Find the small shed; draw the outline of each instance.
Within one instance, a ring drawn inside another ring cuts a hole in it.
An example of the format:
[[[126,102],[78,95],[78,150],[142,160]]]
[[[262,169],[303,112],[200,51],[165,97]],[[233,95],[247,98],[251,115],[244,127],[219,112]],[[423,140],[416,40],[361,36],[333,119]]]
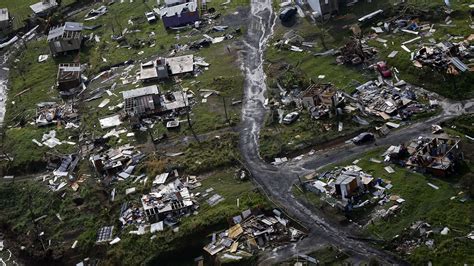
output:
[[[140,75],[139,79],[144,82],[145,82],[168,78],[168,68],[166,64],[166,59],[164,58],[158,58],[158,59],[144,63],[141,64],[141,68]]]
[[[82,36],[83,24],[74,22],[67,22],[62,26],[52,28],[49,32],[47,39],[52,54],[55,55],[64,52],[79,50],[81,46],[82,42]]]
[[[79,63],[69,63],[65,64],[60,64],[58,68],[57,81],[57,86],[60,91],[67,94],[69,93],[76,88],[81,84],[81,67]]]
[[[0,31],[7,30],[5,29],[9,28],[11,24],[10,21],[9,13],[7,8],[1,8],[0,11]]]
[[[41,1],[36,3],[30,6],[30,7],[35,15],[41,17],[47,16],[50,13],[55,10],[58,6],[58,4],[56,0],[43,0]]]
[[[123,92],[123,96],[125,103],[124,111],[131,116],[143,116],[156,113],[160,106],[160,95],[158,87],[159,86],[154,85]]]
[[[342,199],[346,199],[352,195],[357,189],[363,185],[363,184],[359,175],[358,174],[342,173],[337,179],[335,183],[336,194],[340,196],[341,196]]]

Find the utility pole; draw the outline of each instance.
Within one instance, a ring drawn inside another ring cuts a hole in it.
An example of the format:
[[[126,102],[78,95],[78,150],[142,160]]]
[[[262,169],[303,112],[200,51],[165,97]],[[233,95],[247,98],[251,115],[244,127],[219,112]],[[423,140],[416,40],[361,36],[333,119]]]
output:
[[[230,127],[230,120],[228,116],[227,107],[225,97],[226,96],[222,96],[223,103],[225,114],[226,120]]]
[[[30,190],[28,194],[29,210],[31,219],[34,227],[35,233],[36,238],[39,240],[42,246],[44,252],[46,252],[46,249],[44,243],[42,239],[39,235],[39,231],[38,229],[37,222],[35,221],[32,204],[33,204],[33,200],[32,197],[31,192]]]
[[[180,89],[184,104],[185,104],[186,113],[188,125],[195,139],[198,143],[200,143],[199,139],[194,130],[192,126],[192,124],[190,118],[190,109],[188,105],[187,96],[185,99],[183,90],[181,86],[179,86],[179,90]]]

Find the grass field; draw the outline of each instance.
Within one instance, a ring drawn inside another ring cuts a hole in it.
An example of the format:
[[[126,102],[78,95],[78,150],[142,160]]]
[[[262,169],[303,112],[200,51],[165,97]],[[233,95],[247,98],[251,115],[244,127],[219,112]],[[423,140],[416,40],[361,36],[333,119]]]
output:
[[[149,59],[154,56],[168,56],[175,43],[183,45],[203,37],[202,33],[194,34],[189,28],[178,32],[165,30],[162,21],[151,25],[145,21],[144,13],[152,8],[154,2],[137,1],[133,3],[127,1],[108,6],[110,12],[96,20],[84,23],[88,25],[103,25],[95,31],[84,31],[87,40],[91,34],[100,36],[100,42],[85,41],[80,53],[50,58],[45,63],[37,63],[37,56],[50,53],[46,40],[42,39],[28,43],[19,53],[10,67],[9,99],[7,103],[6,124],[11,127],[6,131],[5,150],[15,158],[9,169],[22,169],[21,173],[32,170],[25,166],[37,162],[42,162],[46,148],[38,148],[31,140],[52,129],[51,127],[39,128],[30,124],[35,115],[37,102],[46,101],[63,102],[55,88],[57,68],[58,63],[79,62],[88,66],[84,74],[91,78],[102,70],[121,62],[132,59],[138,62]],[[179,54],[193,54],[197,57],[203,57],[211,66],[196,77],[189,76],[182,79],[181,86],[190,89],[194,94],[196,103],[191,114],[193,129],[196,135],[236,125],[240,120],[241,105],[231,105],[233,101],[241,100],[243,93],[242,88],[244,79],[239,67],[236,48],[232,44],[232,40],[225,41],[197,51],[187,51]],[[114,114],[118,111],[97,107],[103,98],[86,103],[80,103],[81,125],[80,131],[101,135],[107,132],[100,128],[98,119],[108,115]],[[183,123],[179,132],[167,132],[163,125],[158,124],[154,130],[157,136],[166,133],[172,137],[192,136],[187,123]],[[217,11],[235,17],[234,13],[237,9],[237,4],[232,4],[227,7],[221,5],[222,1],[213,1],[207,7],[215,7]],[[122,85],[119,80],[115,96],[108,97],[111,101],[109,105],[115,105],[123,101],[119,92],[139,86],[134,84]],[[125,35],[129,46],[123,47],[111,39],[111,34],[123,31],[126,27],[130,33]],[[211,96],[203,104],[199,89],[212,89],[220,92],[218,96]],[[173,90],[175,84],[172,80],[159,83],[162,91]],[[57,129],[65,134],[65,137],[77,137],[77,131]],[[87,11],[75,15],[71,20],[82,22]],[[235,39],[241,38],[241,34],[230,31]],[[140,68],[136,62],[131,74]],[[212,37],[222,33],[208,32]],[[224,108],[224,101],[227,108],[227,120]],[[179,119],[186,120],[186,116]],[[21,92],[20,96],[14,96]]]
[[[32,10],[30,9],[30,5],[40,2],[40,0],[0,0],[0,8],[8,8],[11,17],[13,17],[13,30],[23,27],[25,25],[24,21],[33,14]],[[62,6],[66,6],[73,3],[78,0],[62,0]]]
[[[346,43],[353,34],[348,27],[358,22],[357,18],[381,8],[385,10],[385,16],[395,15],[397,7],[392,5],[397,2],[385,0],[372,3],[359,3],[351,7],[340,10],[340,15],[323,24],[319,23],[315,24],[308,18],[298,18],[296,24],[291,27],[284,27],[278,19],[274,36],[265,54],[266,63],[265,68],[268,80],[269,88],[267,96],[270,100],[279,98],[280,91],[277,87],[277,82],[285,90],[296,88],[304,91],[310,83],[333,83],[338,89],[351,93],[357,85],[377,77],[375,71],[358,66],[336,65],[336,56],[316,56],[312,54],[331,49],[337,49]],[[380,38],[388,39],[387,48],[373,38],[367,43],[377,48],[378,52],[377,58],[383,60],[394,50],[401,51],[394,59],[386,59],[390,65],[395,67],[400,71],[399,78],[454,99],[467,99],[474,96],[472,86],[474,76],[470,71],[455,77],[446,75],[426,69],[420,70],[412,66],[410,55],[399,48],[401,43],[415,36],[403,33],[395,34],[381,34]],[[322,124],[311,121],[305,112],[298,122],[288,126],[279,126],[268,122],[261,134],[261,153],[264,158],[270,159],[278,155],[284,155],[299,149],[307,147],[312,143],[320,143],[356,131],[361,128],[350,122],[344,124],[344,133],[340,134],[333,131],[325,132],[322,128]],[[451,1],[455,11],[451,17],[456,27],[438,27],[433,37],[438,41],[446,39],[448,34],[466,36],[471,33],[467,6],[468,0]],[[313,48],[305,48],[306,52],[295,52],[272,45],[290,31],[302,37],[302,40],[315,43]],[[432,15],[432,19],[437,25],[443,22],[442,2],[421,3],[417,1],[406,1],[415,8],[426,10]],[[387,18],[382,17],[362,26],[365,37],[373,33],[371,27]],[[417,120],[434,116],[438,111],[434,111],[412,117]],[[418,43],[407,45],[414,51]],[[292,111],[290,106],[286,112]],[[321,74],[324,79],[318,79]]]
[[[274,123],[263,128],[260,134],[260,155],[267,160],[272,161],[274,157],[281,156],[287,156],[298,152],[305,149],[313,148],[317,149],[317,146],[326,144],[330,141],[339,138],[349,138],[357,132],[369,128],[361,126],[346,117],[317,120],[311,119],[309,113],[303,112],[297,121],[289,125]],[[343,130],[339,133],[337,120],[343,122]],[[327,125],[329,128],[325,129]]]
[[[429,249],[423,245],[415,249],[413,253],[403,255],[414,264],[424,264],[431,260],[434,264],[472,264],[474,259],[470,250],[474,247],[472,242],[464,237],[472,230],[471,226],[474,219],[474,214],[472,210],[474,206],[472,199],[463,203],[459,201],[467,192],[460,184],[464,176],[473,171],[472,157],[467,158],[466,165],[460,170],[459,174],[443,179],[435,178],[412,172],[407,169],[392,165],[396,173],[388,174],[384,169],[385,165],[371,162],[369,158],[379,158],[384,149],[378,149],[369,152],[359,159],[357,165],[372,176],[389,181],[394,186],[390,191],[391,195],[397,195],[406,200],[401,206],[401,211],[385,220],[378,220],[366,228],[367,232],[375,237],[386,241],[386,247],[393,248],[394,239],[398,234],[405,238],[406,230],[413,222],[422,221],[429,223],[434,228],[440,228],[447,227],[451,229],[451,233],[445,236],[438,234],[431,236],[435,241],[435,249]],[[438,186],[439,190],[434,189],[427,185],[428,182]],[[338,166],[351,165],[352,159]],[[308,202],[314,202],[320,207],[317,200],[309,198]],[[324,169],[332,168],[332,165]]]

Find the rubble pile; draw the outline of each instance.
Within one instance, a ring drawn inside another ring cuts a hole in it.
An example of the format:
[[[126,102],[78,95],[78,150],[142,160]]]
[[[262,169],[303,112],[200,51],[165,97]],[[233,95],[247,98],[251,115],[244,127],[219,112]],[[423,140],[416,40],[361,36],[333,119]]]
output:
[[[141,199],[142,207],[149,222],[164,222],[167,226],[172,226],[178,223],[180,218],[183,216],[192,214],[198,207],[198,206],[194,199],[194,195],[190,192],[187,183],[181,181],[181,179],[177,177],[175,172],[171,176],[168,172],[157,176],[153,182],[154,186],[148,194],[142,195]]]
[[[364,106],[362,111],[374,115],[379,116],[386,120],[391,119],[403,120],[408,118],[414,114],[425,112],[429,107],[421,104],[417,102],[417,94],[412,86],[403,81],[393,84],[385,80],[382,82],[374,81],[370,81],[356,88],[356,92],[352,95]]]
[[[471,58],[472,53],[469,49],[464,42],[454,43],[448,41],[444,41],[439,43],[434,46],[424,46],[415,53],[413,57],[413,64],[417,67],[429,66],[440,71],[446,72],[450,74],[459,74],[459,72],[465,72],[470,68],[460,60]]]
[[[122,224],[122,226],[134,225],[138,227],[143,226],[146,224],[146,216],[142,207],[138,204],[135,204],[126,202],[122,204],[122,205],[119,217],[119,219]]]
[[[124,180],[132,176],[134,170],[139,161],[145,157],[143,153],[135,149],[135,147],[130,145],[131,144],[127,144],[116,148],[111,148],[105,151],[99,152],[91,156],[90,155],[90,160],[96,171],[101,177],[110,179],[111,180],[117,179],[120,180]]]
[[[339,64],[348,64],[357,65],[369,61],[377,54],[377,50],[374,48],[369,46],[360,39],[352,38],[345,46],[341,47],[339,51],[340,55],[337,56],[336,61]]]
[[[59,122],[66,124],[72,125],[77,128],[78,127],[75,123],[77,122],[78,118],[77,110],[70,103],[66,103],[61,105],[54,102],[43,102],[37,104],[35,124],[38,126],[44,126],[52,124],[56,124]]]
[[[247,210],[232,219],[233,226],[222,232],[213,234],[211,242],[203,249],[212,256],[217,255],[227,257],[232,256],[236,257],[241,256],[250,256],[259,250],[263,250],[274,247],[282,243],[299,240],[306,235],[301,231],[293,227],[289,226],[289,221],[282,217],[280,212],[276,210],[273,211],[273,215],[258,214],[256,211]]]
[[[434,239],[436,235],[449,235],[451,230],[447,227],[441,226],[437,227],[423,221],[417,221],[409,225],[411,226],[405,229],[402,235],[397,235],[393,243],[396,247],[397,251],[404,254],[409,254],[417,248],[423,246],[425,246],[430,249],[434,249],[436,244]],[[469,236],[466,237],[469,238]]]

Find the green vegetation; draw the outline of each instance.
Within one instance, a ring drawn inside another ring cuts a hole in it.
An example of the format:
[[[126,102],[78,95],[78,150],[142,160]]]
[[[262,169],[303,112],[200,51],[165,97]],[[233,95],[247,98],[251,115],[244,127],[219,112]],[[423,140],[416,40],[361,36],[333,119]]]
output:
[[[448,121],[444,122],[442,125],[445,127],[451,128],[453,130],[459,133],[465,134],[471,137],[474,136],[474,115],[470,114],[471,115],[463,115]]]
[[[40,141],[42,134],[52,129],[51,127],[39,128],[30,124],[36,114],[36,104],[43,101],[63,102],[55,88],[57,69],[57,65],[61,63],[79,62],[87,66],[84,74],[90,79],[103,70],[129,59],[134,59],[136,63],[130,73],[133,79],[140,61],[150,59],[154,56],[168,56],[171,50],[175,48],[175,44],[185,45],[192,41],[202,38],[202,34],[193,34],[192,29],[184,29],[177,32],[165,30],[162,22],[150,24],[145,21],[144,13],[151,9],[150,2],[125,2],[108,6],[110,12],[96,20],[86,21],[84,25],[103,25],[94,31],[85,30],[86,41],[78,54],[71,54],[50,59],[42,63],[37,63],[38,55],[49,54],[49,49],[46,40],[42,39],[28,43],[18,54],[10,67],[9,98],[7,104],[6,122],[7,126],[5,142],[6,151],[16,158],[8,166],[8,170],[15,172],[18,168],[23,173],[42,169],[38,167],[28,167],[33,162],[38,166],[44,159],[43,155],[47,148],[39,148],[30,141],[33,137]],[[204,48],[198,51],[187,51],[186,54],[192,53],[197,57],[202,57],[211,65],[195,77],[191,75],[184,76],[179,84],[183,88],[188,88],[194,95],[195,104],[190,117],[195,135],[234,126],[239,122],[241,105],[231,103],[242,99],[242,90],[244,79],[239,67],[236,50],[230,39],[222,43],[214,44],[209,48]],[[81,128],[77,131],[90,133],[94,136],[101,136],[110,130],[102,130],[99,125],[99,118],[117,113],[117,109],[98,108],[99,103],[106,97],[110,99],[109,107],[122,102],[121,92],[138,86],[131,83],[125,85],[117,79],[118,85],[112,96],[106,96],[90,102],[79,102],[77,107],[81,117]],[[187,122],[182,122],[180,130],[168,132],[163,124],[158,123],[151,133],[154,138],[158,138],[165,133],[170,138],[180,138],[193,135]],[[225,6],[220,5],[221,1],[208,3],[209,8],[213,8],[226,15],[238,9],[236,4]],[[162,91],[176,90],[175,82],[171,80],[159,84]],[[207,102],[202,102],[201,89],[218,91],[219,95],[208,96]],[[112,34],[120,34],[126,27],[125,42],[119,44],[111,38]],[[135,132],[140,144],[146,143],[150,135],[141,132]],[[59,130],[67,137],[77,138],[77,133],[72,130]],[[82,21],[88,9],[74,16],[70,21]],[[121,140],[113,139],[108,143],[114,146],[121,141],[127,142],[131,140],[122,136]],[[108,84],[93,84],[88,87],[86,92]],[[89,39],[90,33],[101,37],[99,43]],[[231,32],[235,39],[240,38],[241,34]],[[208,35],[215,36],[222,34],[212,32]],[[180,121],[186,121],[186,116],[181,116]],[[129,128],[129,123],[124,123],[122,127]],[[70,150],[59,150],[64,153]],[[3,169],[6,163],[2,162]],[[94,7],[101,6],[96,3]]]
[[[345,260],[350,257],[342,251],[338,250],[338,249],[331,246],[327,246],[307,255],[317,260],[319,265],[325,265],[330,266],[343,265],[351,262]],[[305,263],[305,260],[301,259],[294,259],[289,262],[282,263],[279,265],[294,265],[297,261]],[[364,265],[362,262],[360,265]]]
[[[472,172],[473,166],[471,162],[472,157],[467,157],[467,164],[459,169],[458,174],[444,179],[435,178],[412,172],[404,168],[392,165],[396,173],[388,174],[384,169],[385,165],[371,162],[369,158],[379,158],[384,149],[378,149],[369,152],[361,158],[357,164],[364,171],[377,178],[381,178],[391,183],[393,187],[390,191],[391,195],[397,195],[406,200],[401,206],[400,212],[386,219],[378,220],[367,226],[367,232],[388,242],[385,247],[392,248],[398,243],[394,238],[398,235],[405,238],[406,229],[417,221],[423,221],[428,223],[434,228],[442,228],[447,227],[451,229],[450,233],[445,236],[438,234],[432,236],[435,241],[435,249],[429,249],[423,245],[407,255],[407,259],[415,264],[423,264],[429,261],[440,264],[453,264],[473,263],[473,258],[470,251],[474,247],[472,241],[464,237],[472,231],[471,225],[474,220],[474,215],[472,211],[474,203],[471,199],[465,202],[460,201],[466,193],[465,188],[459,185],[462,178]],[[427,185],[428,182],[438,186],[438,191]],[[342,166],[351,164],[352,160],[337,165]],[[334,167],[329,165],[326,169]]]
[[[341,16],[333,18],[328,22],[313,22],[308,18],[298,18],[297,24],[289,28],[285,28],[277,21],[275,34],[270,46],[265,53],[266,66],[269,88],[267,95],[271,102],[280,98],[280,90],[278,84],[284,90],[289,91],[293,89],[305,90],[310,83],[332,83],[341,90],[351,93],[358,84],[374,79],[376,75],[375,71],[359,66],[337,65],[335,56],[314,56],[314,54],[332,49],[338,49],[346,43],[353,34],[350,29],[351,25],[357,24],[357,18],[381,8],[385,10],[384,17],[361,25],[363,35],[367,36],[373,33],[372,26],[388,17],[400,13],[403,8],[399,5],[393,5],[398,2],[386,0],[369,3],[359,3],[349,8],[340,10]],[[386,47],[374,38],[369,38],[368,44],[375,47],[379,50],[377,57],[381,60],[387,58],[388,64],[395,67],[400,71],[399,78],[411,83],[439,93],[445,96],[457,99],[465,99],[473,97],[471,85],[474,81],[472,73],[467,72],[455,77],[436,72],[426,68],[421,70],[413,66],[409,54],[400,48],[401,43],[415,37],[409,34],[400,32],[395,34],[382,34],[378,37],[389,40]],[[332,124],[332,130],[327,131],[323,129],[323,123],[330,123],[326,121],[315,122],[310,120],[305,111],[298,122],[288,126],[279,126],[270,121],[261,132],[260,145],[261,155],[268,160],[276,156],[281,156],[343,136],[347,136],[364,129],[350,121],[344,121],[344,131],[339,133],[334,130],[337,125]],[[469,27],[467,6],[468,0],[452,1],[454,11],[451,17],[456,27],[435,27],[436,31],[433,37],[438,41],[446,40],[448,34],[466,37],[471,31]],[[413,10],[419,10],[421,17],[437,24],[444,23],[445,14],[442,9],[444,2],[432,2],[407,1],[407,14]],[[305,48],[306,52],[295,52],[272,45],[291,31],[305,41],[314,43],[314,48]],[[440,110],[414,115],[411,120],[419,120],[431,117],[438,114]],[[386,57],[394,50],[401,51],[396,57],[391,59]],[[413,52],[418,45],[418,41],[407,45]],[[274,120],[275,111],[270,111],[269,120]],[[290,112],[294,106],[289,106],[286,111]],[[429,37],[422,38],[425,43]],[[320,75],[326,76],[322,79],[318,79]]]
[[[8,8],[11,17],[14,17],[13,24],[13,29],[15,30],[24,26],[25,20],[29,18],[33,13],[31,9],[30,10],[30,5],[35,4],[41,0],[0,0],[0,8]],[[66,6],[73,3],[78,0],[62,0],[62,6]]]
[[[401,32],[397,33],[381,34],[377,37],[387,40],[385,45],[373,39],[368,42],[370,45],[378,48],[380,58],[385,58],[389,65],[397,68],[400,72],[399,77],[410,83],[423,87],[428,90],[436,92],[444,96],[455,99],[469,99],[474,97],[474,92],[471,87],[474,81],[474,76],[470,71],[454,76],[428,67],[418,68],[414,66],[408,53],[401,48],[402,43],[412,39],[417,36]],[[467,6],[469,1],[459,0],[461,1],[452,1],[454,11],[450,16],[452,23],[456,27],[443,27],[439,25],[444,23],[446,14],[441,11],[444,4],[440,2],[433,3],[426,15],[421,15],[420,23],[423,23],[425,18],[427,23],[435,23],[436,32],[431,36],[422,37],[420,41],[413,42],[406,45],[411,51],[416,52],[420,47],[420,43],[428,43],[429,39],[433,38],[437,43],[449,39],[449,36],[460,36],[464,38],[468,37],[473,31],[469,26],[469,10]],[[392,58],[386,57],[394,50],[399,51],[396,57]],[[372,32],[369,26],[365,31],[367,35]]]
[[[338,142],[337,139],[343,140],[351,137],[358,132],[367,129],[354,122],[348,117],[342,116],[338,119],[333,117],[329,119],[317,120],[312,119],[308,113],[304,112],[297,121],[289,125],[274,123],[262,129],[260,133],[260,155],[267,160],[273,160],[274,157],[281,156],[285,156],[302,150],[311,148],[317,145],[330,145],[330,141]],[[343,129],[340,133],[338,130],[338,123],[333,121],[341,121],[343,124]]]
[[[191,174],[198,174],[203,173],[217,169],[231,166],[238,165],[240,160],[240,155],[237,149],[238,139],[238,135],[234,133],[227,133],[218,137],[213,137],[199,143],[195,142],[190,143],[188,146],[183,146],[184,155],[176,157],[168,157],[156,155],[150,158],[143,167],[153,176],[172,169],[177,168]]]
[[[159,233],[155,239],[151,240],[149,234],[142,236],[136,236],[126,233],[122,234],[122,241],[108,251],[106,262],[109,264],[135,264],[148,263],[152,264],[158,262],[162,265],[163,264],[183,262],[186,259],[188,263],[201,254],[202,246],[209,241],[208,235],[219,228],[225,225],[228,218],[233,216],[248,208],[259,207],[265,208],[269,207],[268,202],[258,192],[254,191],[253,186],[249,181],[242,181],[235,178],[235,169],[229,169],[213,173],[206,177],[205,176],[201,182],[203,186],[191,192],[196,193],[200,191],[202,195],[206,189],[210,188],[214,189],[213,193],[217,193],[226,199],[217,205],[212,207],[207,204],[204,199],[199,200],[200,207],[197,214],[183,219],[179,225],[179,231],[177,232],[167,229],[163,232]],[[180,252],[184,252],[182,258],[169,257],[171,253],[175,254]],[[239,208],[236,204],[239,198]]]
[[[25,251],[33,258],[40,260],[47,260],[58,259],[62,256],[67,259],[79,259],[69,247],[78,239],[78,248],[83,255],[92,254],[99,255],[105,251],[106,261],[112,264],[122,262],[128,265],[144,262],[154,256],[160,257],[170,251],[184,249],[191,242],[196,243],[189,246],[193,255],[200,252],[203,243],[208,242],[207,235],[225,223],[227,218],[235,215],[246,209],[256,207],[269,208],[269,203],[259,193],[255,191],[251,182],[236,179],[234,168],[212,173],[201,180],[202,187],[195,190],[194,193],[201,192],[212,187],[214,191],[224,197],[224,201],[213,207],[208,206],[204,199],[199,201],[199,215],[183,218],[179,226],[179,232],[174,233],[170,228],[158,234],[156,238],[151,240],[150,235],[136,236],[127,233],[134,228],[126,228],[121,236],[122,241],[106,251],[106,247],[95,245],[97,229],[106,225],[116,225],[115,234],[120,232],[118,218],[121,204],[126,201],[139,203],[139,194],[124,195],[125,189],[132,186],[131,180],[117,183],[117,197],[113,203],[108,200],[108,192],[99,188],[93,179],[88,179],[80,185],[79,192],[72,192],[67,188],[65,197],[61,197],[62,192],[52,192],[47,189],[46,183],[34,180],[3,183],[0,187],[0,202],[3,206],[0,210],[0,225],[8,230],[1,231],[5,234],[12,251],[17,251],[22,244],[26,247]],[[42,241],[46,244],[51,239],[51,246],[46,248],[52,252],[49,258],[44,256],[39,238],[36,237],[39,232],[45,232]],[[47,217],[38,221],[35,226],[32,220],[44,215]],[[139,192],[146,191],[145,187],[140,184],[137,188]],[[62,222],[57,218],[56,213],[60,215]],[[194,257],[186,257],[191,262]],[[239,208],[235,203],[239,199]],[[84,200],[80,205],[78,199]]]

